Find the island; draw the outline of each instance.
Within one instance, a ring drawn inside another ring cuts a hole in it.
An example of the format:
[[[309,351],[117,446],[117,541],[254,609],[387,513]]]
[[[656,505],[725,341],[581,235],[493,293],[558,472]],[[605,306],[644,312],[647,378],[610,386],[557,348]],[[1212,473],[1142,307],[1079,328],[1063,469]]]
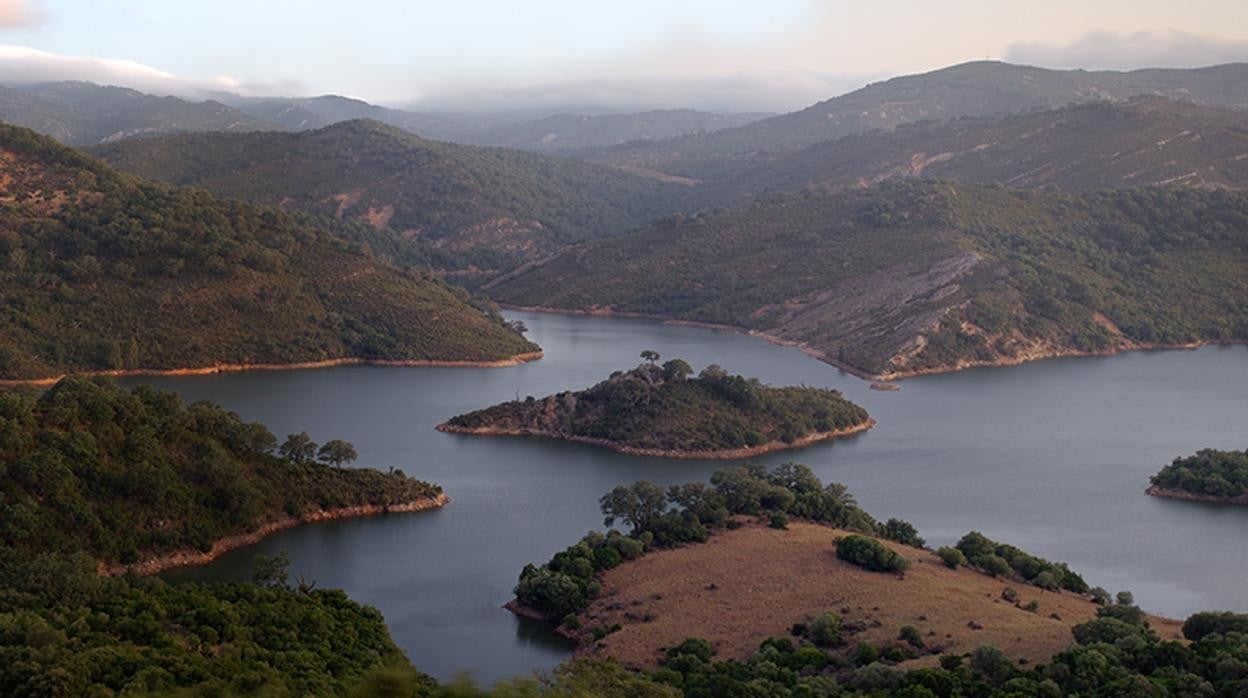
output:
[[[1151,478],[1151,484],[1145,493],[1155,496],[1186,500],[1248,505],[1248,451],[1229,451],[1210,449],[1202,449],[1193,455],[1176,459]]]
[[[871,428],[875,423],[863,408],[845,399],[839,391],[809,387],[769,387],[711,364],[695,377],[688,362],[676,358],[659,365],[660,354],[649,350],[641,352],[645,362],[630,371],[616,372],[606,380],[585,390],[511,401],[451,418],[436,428],[444,432],[475,435],[536,436],[599,445],[627,454],[676,458],[730,459],[745,458],[776,450],[802,447],[816,442],[856,434]]]

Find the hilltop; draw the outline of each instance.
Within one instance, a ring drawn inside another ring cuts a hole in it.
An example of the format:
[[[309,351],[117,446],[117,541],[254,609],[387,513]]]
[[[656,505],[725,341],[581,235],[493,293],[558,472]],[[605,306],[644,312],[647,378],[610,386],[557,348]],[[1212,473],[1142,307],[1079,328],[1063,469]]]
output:
[[[1248,110],[1248,64],[1231,64],[1193,69],[1152,69],[1123,72],[1111,71],[1054,70],[990,61],[978,61],[878,82],[798,111],[707,134],[684,136],[653,143],[634,143],[584,154],[588,159],[700,180],[738,171],[756,163],[759,155],[799,149],[819,142],[877,129],[890,129],[906,123],[974,116],[1000,115],[1063,107],[1070,103],[1127,99],[1144,94],[1187,100],[1200,105]]]
[[[885,180],[919,177],[1024,188],[1056,187],[1070,192],[1158,185],[1238,189],[1248,188],[1248,112],[1201,106],[1154,96],[1119,102],[1096,102],[1016,115],[919,122],[818,143],[700,187],[689,198],[703,208],[739,204],[767,191],[828,190],[866,186]]]
[[[547,255],[570,243],[603,237],[636,227],[671,209],[664,205],[666,186],[654,180],[586,163],[505,149],[465,146],[426,140],[376,121],[356,120],[302,133],[196,134],[126,141],[92,150],[114,167],[148,178],[203,188],[219,195],[363,222],[377,229],[390,228],[412,244],[424,248],[439,269],[484,272],[506,268]]]
[[[0,88],[0,121],[30,128],[67,144],[90,145],[146,135],[201,131],[251,131],[276,129],[276,125],[215,101],[195,102],[169,96],[155,96],[127,88],[74,81]]]
[[[687,362],[676,359],[659,366],[653,362],[616,375],[586,390],[504,403],[452,418],[437,427],[441,431],[463,434],[537,436],[595,444],[630,454],[698,458],[741,458],[865,431],[874,424],[864,409],[844,399],[838,391],[803,387],[772,388],[712,365],[693,378]]]
[[[1184,189],[1138,189],[1077,195],[913,181],[827,194],[771,195],[740,211],[669,219],[635,233],[575,248],[487,285],[489,294],[516,306],[632,313],[733,326],[801,347],[820,358],[864,374],[889,378],[982,365],[1005,364],[1052,356],[1248,338],[1248,239],[1248,194]]]
[[[0,289],[7,301],[0,311],[0,379],[38,379],[79,371],[141,371],[362,360],[405,362],[510,362],[538,350],[486,306],[476,307],[466,293],[416,272],[401,272],[372,257],[325,226],[271,209],[218,199],[204,192],[141,181],[25,129],[0,126]]]

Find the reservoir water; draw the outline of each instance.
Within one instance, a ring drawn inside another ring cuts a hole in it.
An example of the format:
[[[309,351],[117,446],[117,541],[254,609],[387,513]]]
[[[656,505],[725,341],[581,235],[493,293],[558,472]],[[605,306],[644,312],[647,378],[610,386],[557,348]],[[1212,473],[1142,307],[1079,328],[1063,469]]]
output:
[[[860,437],[759,458],[770,465],[792,460],[810,465],[822,480],[844,482],[865,509],[881,519],[896,515],[913,522],[932,546],[951,543],[971,529],[1051,559],[1066,561],[1093,585],[1133,591],[1141,607],[1178,618],[1200,609],[1248,611],[1248,508],[1161,500],[1143,495],[1149,476],[1173,458],[1206,447],[1241,449],[1248,445],[1248,346],[1044,361],[1011,368],[975,370],[906,380],[900,393],[871,392],[866,383],[792,349],[729,332],[631,319],[510,313],[547,352],[542,361],[505,369],[343,367],[321,370],[135,379],[223,405],[250,420],[264,421],[278,437],[305,429],[318,441],[339,437],[355,443],[364,466],[396,468],[442,485],[455,501],[441,511],[324,523],[285,531],[203,567],[172,571],[169,580],[247,579],[254,554],[288,551],[294,573],[381,609],[396,640],[418,668],[443,679],[468,670],[481,682],[551,668],[568,657],[568,647],[543,626],[516,618],[502,608],[524,563],[540,562],[602,523],[596,499],[614,485],[646,479],[665,484],[705,479],[725,461],[689,461],[633,457],[587,446],[549,441],[441,434],[433,426],[450,416],[501,401],[581,388],[638,363],[643,348],[688,360],[698,370],[712,362],[775,385],[800,384],[833,387],[867,408],[880,424]]]

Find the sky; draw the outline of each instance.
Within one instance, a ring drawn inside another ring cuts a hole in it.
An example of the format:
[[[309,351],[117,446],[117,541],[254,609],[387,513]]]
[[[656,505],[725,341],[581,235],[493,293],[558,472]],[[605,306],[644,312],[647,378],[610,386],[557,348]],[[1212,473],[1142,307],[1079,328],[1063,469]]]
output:
[[[1248,60],[1248,0],[1049,0],[1025,3],[996,0],[904,0],[843,2],[836,0],[143,0],[0,0],[0,83],[77,79],[129,86],[151,92],[195,96],[214,89],[257,95],[344,94],[380,103],[432,110],[503,110],[573,108],[614,110],[688,107],[728,111],[787,111],[840,94],[872,81],[978,59],[995,59],[1058,68],[1125,69],[1144,67],[1187,67]]]

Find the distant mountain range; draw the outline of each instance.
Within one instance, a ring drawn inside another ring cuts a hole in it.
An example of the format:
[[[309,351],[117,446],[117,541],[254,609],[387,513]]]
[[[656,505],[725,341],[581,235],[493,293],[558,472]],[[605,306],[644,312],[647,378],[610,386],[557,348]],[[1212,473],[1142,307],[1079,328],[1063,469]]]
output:
[[[909,180],[830,194],[772,195],[735,212],[668,219],[640,231],[579,246],[486,284],[485,291],[509,304],[586,311],[615,311],[735,326],[801,345],[819,357],[864,374],[893,377],[979,365],[1006,364],[1050,356],[1233,339],[1248,340],[1248,193],[1177,188],[1146,188],[1078,195]]]
[[[127,88],[72,81],[0,88],[0,121],[31,128],[70,145],[91,145],[136,137],[186,132],[231,131],[312,130],[349,120],[372,119],[428,138],[469,144],[502,146],[548,152],[579,148],[609,146],[636,139],[659,139],[741,125],[768,114],[722,114],[692,110],[649,111],[633,114],[580,115],[572,114],[489,116],[466,114],[428,114],[379,106],[357,99],[331,95],[306,98],[272,97],[247,97],[226,93],[213,93],[209,101],[194,101],[170,96],[158,97]]]
[[[1001,115],[1063,107],[1071,103],[1129,99],[1143,94],[1186,100],[1199,105],[1235,109],[1248,109],[1248,64],[1241,63],[1194,69],[1118,71],[1053,70],[988,61],[961,64],[932,72],[889,79],[813,105],[805,109],[706,134],[690,135],[652,143],[634,143],[585,154],[595,161],[699,180],[734,172],[754,164],[758,155],[792,151],[820,142],[877,129],[890,129],[907,123],[975,116]]]
[[[408,361],[503,361],[537,349],[495,315],[475,306],[464,291],[422,273],[398,271],[348,242],[332,223],[218,198],[206,192],[141,181],[25,128],[0,125],[0,296],[0,379],[43,378],[76,371],[166,370],[231,365],[282,364],[350,359]]]
[[[1070,191],[1161,185],[1240,189],[1248,187],[1248,112],[1203,106],[1156,97],[1139,97],[1121,102],[1093,102],[1056,109],[1001,116],[918,122],[839,138],[770,157],[760,157],[756,166],[720,177],[712,177],[691,194],[691,208],[742,205],[766,191],[830,190],[869,185],[888,179],[923,177],[1023,188],[1054,187]]]
[[[184,134],[119,142],[93,148],[92,152],[117,168],[152,179],[204,188],[220,195],[364,222],[377,229],[393,229],[440,269],[473,273],[506,269],[552,253],[569,244],[624,232],[674,211],[671,185],[590,163],[513,150],[434,142],[371,120],[355,120],[300,133],[269,132]]]
[[[276,129],[273,124],[218,102],[190,102],[174,97],[158,97],[127,88],[102,86],[86,82],[61,82],[12,88],[0,86],[0,121],[29,128],[71,145],[86,145],[142,136],[187,131],[251,131]]]

